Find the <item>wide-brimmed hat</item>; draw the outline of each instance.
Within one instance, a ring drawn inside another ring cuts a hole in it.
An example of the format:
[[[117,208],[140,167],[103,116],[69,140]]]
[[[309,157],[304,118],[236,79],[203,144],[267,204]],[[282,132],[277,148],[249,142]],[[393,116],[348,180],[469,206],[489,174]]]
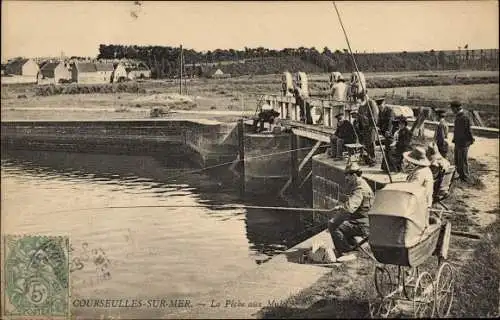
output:
[[[383,97],[378,97],[380,98],[376,98],[374,99],[377,104],[381,104],[384,100],[385,102],[385,98]]]
[[[360,174],[362,171],[360,167],[357,162],[352,162],[347,165],[345,170],[345,174],[350,174],[359,172]]]
[[[336,114],[335,117],[335,118],[339,119],[338,118],[346,116],[345,115],[345,114],[341,112],[341,113]]]
[[[453,100],[450,104],[450,108],[461,108],[462,106],[462,104],[457,100]]]
[[[409,162],[419,166],[429,166],[430,162],[427,157],[426,154],[425,150],[421,147],[417,147],[410,151],[403,153],[403,157]]]

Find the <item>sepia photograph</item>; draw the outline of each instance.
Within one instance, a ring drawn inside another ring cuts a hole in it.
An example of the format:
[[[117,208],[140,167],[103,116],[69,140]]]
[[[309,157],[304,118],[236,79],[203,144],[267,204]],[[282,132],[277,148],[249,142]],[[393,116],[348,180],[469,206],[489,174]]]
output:
[[[500,318],[499,73],[499,2],[491,0],[455,1],[66,1],[4,0],[1,4],[1,103],[0,318],[16,320],[218,319],[379,318]]]

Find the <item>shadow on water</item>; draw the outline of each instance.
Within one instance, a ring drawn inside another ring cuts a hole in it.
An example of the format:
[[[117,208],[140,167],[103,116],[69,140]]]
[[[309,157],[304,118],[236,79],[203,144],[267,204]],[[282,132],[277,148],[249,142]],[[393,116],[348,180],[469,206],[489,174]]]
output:
[[[198,203],[216,205],[241,204],[267,206],[288,206],[275,195],[263,196],[245,196],[244,200],[240,198],[237,183],[227,167],[201,171],[200,167],[190,161],[188,156],[181,154],[161,155],[125,155],[76,153],[45,151],[3,150],[2,155],[2,176],[17,175],[29,176],[48,180],[82,181],[119,186],[118,190],[132,195],[138,191],[160,198],[176,196],[182,197],[191,194],[196,195]],[[266,261],[272,256],[289,248],[311,236],[309,231],[313,225],[311,214],[273,210],[247,209],[244,218],[246,236],[249,242],[249,249],[268,257],[256,259],[258,264]],[[220,218],[216,209],[206,211],[215,217]]]

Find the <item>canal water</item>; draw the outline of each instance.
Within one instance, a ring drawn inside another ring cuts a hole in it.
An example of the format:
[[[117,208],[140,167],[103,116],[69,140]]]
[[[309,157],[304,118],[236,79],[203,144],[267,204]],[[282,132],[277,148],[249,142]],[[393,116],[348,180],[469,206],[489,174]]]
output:
[[[227,168],[219,172],[201,171],[183,155],[142,156],[10,150],[2,153],[1,174],[2,228],[4,234],[68,235],[72,244],[71,265],[72,297],[118,299],[170,297],[190,298],[210,291],[281,252],[307,238],[312,225],[310,213],[249,209],[223,209],[200,207],[139,208],[134,206],[193,206],[207,204],[287,205],[273,196],[241,200],[231,176],[226,178]],[[95,264],[92,257],[98,254],[110,263],[104,268]],[[105,208],[110,206],[130,207],[113,209]]]

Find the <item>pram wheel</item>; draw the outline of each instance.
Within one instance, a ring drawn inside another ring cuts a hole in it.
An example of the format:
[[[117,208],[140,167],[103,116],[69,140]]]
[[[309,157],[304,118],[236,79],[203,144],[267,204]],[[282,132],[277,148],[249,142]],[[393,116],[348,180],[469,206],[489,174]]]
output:
[[[388,318],[388,317],[395,307],[395,303],[393,299],[386,299],[382,298],[374,302],[369,302],[369,306],[370,316],[372,319],[383,318]]]
[[[454,290],[454,277],[453,270],[450,264],[446,262],[441,264],[438,272],[436,280],[435,297],[435,304],[436,312],[438,317],[447,317],[450,312],[453,300]]]
[[[380,298],[386,298],[390,296],[393,292],[396,285],[390,272],[387,266],[377,266],[374,275],[375,287],[378,294]]]
[[[417,318],[429,318],[433,317],[434,311],[435,297],[434,282],[431,274],[427,272],[424,272],[420,274],[415,285],[413,301],[413,305],[414,315]]]

